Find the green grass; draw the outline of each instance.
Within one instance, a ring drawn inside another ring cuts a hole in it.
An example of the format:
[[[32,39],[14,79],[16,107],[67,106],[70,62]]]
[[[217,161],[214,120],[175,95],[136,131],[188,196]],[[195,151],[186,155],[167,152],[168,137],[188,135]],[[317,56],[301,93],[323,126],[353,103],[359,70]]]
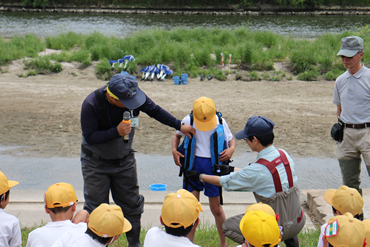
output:
[[[231,63],[241,65],[251,71],[265,71],[274,70],[274,62],[288,62],[293,73],[301,80],[316,80],[320,77],[332,80],[344,69],[336,54],[340,48],[340,41],[342,37],[353,35],[359,35],[363,37],[366,45],[370,40],[370,26],[364,26],[350,32],[346,31],[340,34],[334,34],[326,33],[312,40],[304,39],[296,39],[266,31],[252,31],[244,27],[239,27],[228,30],[216,28],[177,28],[168,31],[160,28],[138,31],[125,38],[107,37],[97,31],[86,35],[70,32],[53,37],[46,37],[44,42],[31,34],[20,37],[16,36],[8,41],[0,38],[0,66],[6,65],[13,60],[25,57],[36,58],[38,52],[48,48],[62,50],[61,54],[54,54],[46,57],[50,60],[61,62],[70,62],[75,61],[82,64],[81,68],[85,68],[90,65],[92,61],[101,61],[96,71],[97,76],[105,80],[110,78],[115,73],[119,73],[122,68],[117,67],[111,68],[108,61],[119,59],[126,55],[133,55],[136,60],[129,69],[129,73],[133,74],[138,73],[139,69],[146,66],[160,63],[170,65],[176,75],[183,73],[188,73],[190,77],[196,77],[200,75],[211,75],[220,80],[225,80],[225,78],[216,66],[221,64],[221,52],[224,56],[224,63],[228,64],[229,54],[233,54]],[[365,55],[362,62],[366,65],[370,64],[370,48],[365,47]],[[279,80],[275,74],[271,80]],[[38,58],[39,62],[47,63],[42,59]],[[43,69],[34,68],[38,71],[43,71]],[[216,60],[210,57],[212,53]]]
[[[219,246],[219,238],[217,230],[214,224],[210,224],[206,222],[204,223],[200,223],[196,231],[194,242],[198,245],[205,247],[210,247]],[[300,244],[300,246],[309,247],[317,246],[318,240],[320,233],[320,229],[314,230],[301,232],[298,236]],[[22,246],[26,246],[28,235],[31,231],[43,225],[44,225],[42,222],[41,225],[30,228],[23,228],[21,232],[22,232]],[[125,234],[121,234],[118,239],[118,240],[114,242],[111,246],[115,247],[124,246],[128,246],[127,240]],[[141,243],[143,243],[147,232],[149,228],[141,229],[141,233],[140,237]],[[229,246],[234,246],[239,245],[228,238],[227,242]],[[285,247],[285,243],[281,243],[281,247]]]

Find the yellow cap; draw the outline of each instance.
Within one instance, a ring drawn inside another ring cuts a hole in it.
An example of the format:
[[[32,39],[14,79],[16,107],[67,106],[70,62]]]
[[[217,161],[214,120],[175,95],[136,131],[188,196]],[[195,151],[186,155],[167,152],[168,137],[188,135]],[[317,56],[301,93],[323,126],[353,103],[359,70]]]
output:
[[[16,181],[9,181],[6,176],[5,176],[3,172],[0,171],[0,195],[1,195],[5,193],[11,188],[18,184],[20,183]]]
[[[247,242],[256,247],[261,247],[264,245],[269,244],[270,246],[274,246],[278,244],[281,240],[281,235],[279,227],[275,217],[264,212],[260,210],[258,211],[250,211],[244,215],[240,222],[240,229],[243,235]]]
[[[365,235],[366,241],[369,245],[370,243],[370,219],[365,219],[367,220],[362,221],[364,225],[365,229]]]
[[[245,213],[248,213],[250,211],[262,211],[274,217],[275,218],[276,216],[275,212],[270,205],[259,202],[260,203],[253,204],[247,207]]]
[[[209,131],[215,128],[217,124],[217,120],[215,102],[211,99],[206,97],[202,97],[194,101],[193,106],[193,112],[194,122],[197,129],[201,131]]]
[[[130,231],[132,227],[130,222],[126,219],[125,219],[122,211],[120,207],[116,205],[110,205],[103,203],[94,210],[92,212],[89,217],[88,228],[96,234],[101,237],[106,238],[114,237],[126,232]]]
[[[166,196],[163,204],[162,209],[161,215],[163,223],[167,226],[173,228],[177,228],[182,227],[186,228],[193,224],[199,216],[199,211],[203,211],[201,205],[197,199],[193,194],[186,190],[180,189],[175,193],[171,193]]]
[[[330,189],[325,192],[324,197],[326,201],[342,214],[346,213],[347,212],[351,213],[353,215],[361,214],[363,210],[364,203],[363,199],[360,194],[356,189],[350,188],[344,185],[341,185],[337,190],[333,189]]]
[[[328,242],[335,247],[363,247],[365,239],[365,227],[363,223],[357,219],[353,218],[352,214],[347,212],[343,215],[339,215],[331,218],[328,223],[325,229],[324,235],[325,235]]]
[[[72,185],[71,184],[60,182],[62,183],[57,183],[50,186],[47,190],[45,194],[45,201],[47,208],[51,208],[64,207],[72,206],[74,203],[78,201],[76,195],[75,191]]]

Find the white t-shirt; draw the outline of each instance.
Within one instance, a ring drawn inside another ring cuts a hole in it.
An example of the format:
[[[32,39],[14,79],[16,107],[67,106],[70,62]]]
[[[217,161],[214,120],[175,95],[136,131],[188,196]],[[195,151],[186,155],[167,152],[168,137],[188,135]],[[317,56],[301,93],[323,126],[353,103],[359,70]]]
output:
[[[217,124],[215,128],[209,131],[199,131],[196,127],[194,122],[193,126],[196,130],[196,134],[195,135],[196,139],[195,156],[200,157],[207,158],[211,158],[210,141],[211,136],[215,131],[219,125],[219,121],[217,119]],[[228,145],[229,141],[233,139],[233,136],[224,118],[222,118],[225,140]],[[186,124],[190,124],[190,117],[188,114],[182,121]],[[177,131],[177,134],[184,136],[184,135],[181,131]]]
[[[86,233],[69,231],[70,232],[66,232],[51,246],[54,247],[99,247],[106,246],[98,242],[93,239],[88,235]]]
[[[191,246],[194,247],[199,246],[194,244],[186,237],[179,237],[168,234],[157,227],[152,227],[147,233],[144,242],[144,246],[147,247],[174,247],[172,246],[181,247],[187,247]]]
[[[29,233],[29,235],[27,243],[27,247],[49,247],[54,244],[55,241],[64,233],[68,231],[83,233],[87,230],[87,224],[83,222],[76,224],[72,223],[69,219],[64,221],[49,222],[47,225],[36,229]]]
[[[7,213],[2,209],[0,207],[0,246],[3,247],[17,247],[21,246],[22,242],[21,237],[21,231],[19,221],[16,217]]]
[[[323,241],[322,239],[324,235],[326,226],[327,226],[327,223],[326,223],[322,225],[321,228],[321,232],[319,238],[318,244],[317,247],[325,247],[327,246],[323,246]]]

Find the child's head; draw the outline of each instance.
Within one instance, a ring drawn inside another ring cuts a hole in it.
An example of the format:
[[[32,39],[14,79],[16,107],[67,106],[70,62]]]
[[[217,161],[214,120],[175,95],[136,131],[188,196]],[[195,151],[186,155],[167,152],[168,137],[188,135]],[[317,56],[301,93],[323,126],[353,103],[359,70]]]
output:
[[[9,181],[2,171],[0,171],[0,208],[4,209],[7,205],[9,201],[9,197],[10,189],[11,188],[20,183],[16,181]]]
[[[256,211],[250,211],[246,213],[243,217],[240,222],[240,229],[245,239],[245,243],[249,246],[260,247],[264,246],[268,246],[272,247],[277,246],[281,239],[281,235],[279,227],[275,217],[260,210]]]
[[[66,215],[66,219],[71,219],[75,210],[76,212],[76,205],[77,199],[75,191],[72,185],[66,183],[60,182],[62,183],[57,183],[50,186],[47,190],[45,194],[45,208],[46,212],[50,215],[54,222],[55,215]],[[64,219],[59,219],[62,220]]]
[[[347,212],[343,215],[338,215],[330,219],[325,229],[324,235],[328,243],[332,246],[337,247],[341,246],[342,247],[363,247],[365,238],[365,228],[364,224],[360,220],[353,218],[352,214]]]
[[[203,211],[199,202],[193,194],[184,189],[180,189],[175,193],[171,193],[166,196],[162,208],[161,217],[161,221],[165,228],[167,233],[176,236],[186,236],[190,232],[192,228],[197,226],[199,222],[199,211]]]
[[[97,241],[103,244],[111,244],[117,239],[120,234],[130,231],[132,227],[129,221],[125,219],[122,211],[120,207],[115,205],[110,205],[103,203],[91,212],[88,222],[88,229],[86,232],[87,234]]]
[[[356,219],[363,211],[364,201],[360,194],[356,189],[350,188],[342,184],[337,190],[333,189],[327,190],[324,195],[325,200],[332,206],[335,215],[342,214],[348,212],[352,214]]]
[[[260,202],[258,203],[253,204],[249,206],[248,206],[245,212],[246,215],[249,211],[262,211],[274,217],[278,222],[278,214],[276,215],[274,210],[273,209],[270,205]]]
[[[194,123],[197,129],[201,131],[209,131],[215,128],[217,124],[218,120],[217,120],[215,103],[212,99],[205,97],[201,97],[193,102],[193,111]]]

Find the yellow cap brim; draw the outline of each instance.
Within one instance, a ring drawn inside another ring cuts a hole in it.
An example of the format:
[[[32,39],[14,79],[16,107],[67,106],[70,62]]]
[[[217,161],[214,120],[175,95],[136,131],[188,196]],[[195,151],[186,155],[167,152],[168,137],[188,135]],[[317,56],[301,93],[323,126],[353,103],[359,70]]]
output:
[[[335,189],[329,189],[325,192],[324,197],[324,198],[326,201],[327,202],[331,205],[333,206],[332,203],[332,199],[336,191]]]
[[[19,184],[19,182],[17,181],[8,181],[8,184],[10,188],[15,186]]]
[[[203,122],[205,121],[200,121],[195,118],[194,117],[194,121],[196,128],[200,131],[209,131],[215,128],[217,124],[217,118],[216,113],[209,121]]]
[[[124,226],[122,232],[123,230],[122,234],[123,233],[130,231],[132,229],[132,225],[131,224],[125,217],[124,220]]]

